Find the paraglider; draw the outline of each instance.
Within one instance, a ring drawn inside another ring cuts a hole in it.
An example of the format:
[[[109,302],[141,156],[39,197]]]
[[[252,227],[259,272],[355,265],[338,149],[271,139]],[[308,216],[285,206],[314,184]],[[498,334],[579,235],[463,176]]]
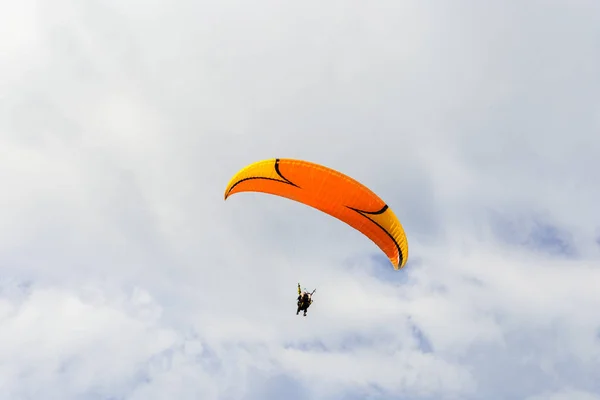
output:
[[[316,289],[309,293],[305,288],[303,292],[301,289],[300,283],[298,283],[298,292],[297,305],[297,309],[296,316],[303,310],[303,316],[307,316],[307,311],[313,301],[311,296],[315,293]]]
[[[243,192],[260,192],[279,196],[296,201],[324,212],[344,222],[359,231],[371,240],[386,254],[395,270],[403,268],[408,260],[408,243],[403,227],[394,213],[384,201],[368,188],[351,177],[324,166],[301,160],[276,158],[255,162],[238,171],[228,183],[224,196],[225,200],[233,194]]]

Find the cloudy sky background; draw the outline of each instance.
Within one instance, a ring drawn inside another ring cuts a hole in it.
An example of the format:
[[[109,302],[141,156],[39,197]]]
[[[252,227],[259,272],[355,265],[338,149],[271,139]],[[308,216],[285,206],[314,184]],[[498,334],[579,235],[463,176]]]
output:
[[[458,399],[595,400],[600,398],[600,5],[596,0],[490,1],[213,1],[22,0],[0,3],[0,243],[0,399],[152,400],[157,399],[329,400]],[[365,237],[326,215],[277,197],[241,194],[223,202],[225,184],[238,169],[251,162],[268,157],[303,158],[339,169],[367,184],[392,206],[406,228],[411,253],[406,268],[398,273]],[[295,315],[295,283],[318,289],[307,319]]]

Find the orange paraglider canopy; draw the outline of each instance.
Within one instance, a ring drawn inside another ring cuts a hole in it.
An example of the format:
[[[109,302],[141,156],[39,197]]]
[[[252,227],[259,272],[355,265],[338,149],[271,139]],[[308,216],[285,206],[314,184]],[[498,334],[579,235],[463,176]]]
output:
[[[290,159],[270,159],[252,163],[236,173],[227,186],[224,196],[226,200],[230,195],[241,192],[262,192],[287,198],[305,204],[335,217],[356,229],[373,241],[387,256],[396,270],[403,268],[408,260],[408,244],[402,225],[387,204],[368,188],[352,178],[332,169],[306,161]]]

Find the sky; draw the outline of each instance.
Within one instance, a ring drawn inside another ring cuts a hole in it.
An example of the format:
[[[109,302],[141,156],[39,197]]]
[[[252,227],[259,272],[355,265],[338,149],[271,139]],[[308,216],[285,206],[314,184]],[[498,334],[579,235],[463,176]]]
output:
[[[212,400],[428,400],[433,399],[600,400],[600,112],[600,4],[597,0],[497,1],[368,1],[112,0],[1,1],[0,6],[0,186],[0,399],[122,400],[195,399]],[[304,159],[338,169],[366,184],[383,198],[402,221],[410,244],[407,267],[397,272],[372,242],[340,221],[297,203],[269,195],[238,194],[223,202],[224,187],[236,171],[253,161],[274,157]],[[307,317],[295,316],[296,283],[317,291]]]

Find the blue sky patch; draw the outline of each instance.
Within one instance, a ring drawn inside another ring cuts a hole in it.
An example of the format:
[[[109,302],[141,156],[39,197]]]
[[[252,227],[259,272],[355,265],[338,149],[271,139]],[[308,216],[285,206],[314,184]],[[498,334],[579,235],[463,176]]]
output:
[[[491,212],[490,219],[492,230],[498,239],[509,245],[517,246],[530,249],[537,252],[541,252],[556,256],[560,256],[568,258],[576,257],[578,253],[571,234],[567,229],[559,226],[540,216],[529,214],[504,214],[497,212]]]

